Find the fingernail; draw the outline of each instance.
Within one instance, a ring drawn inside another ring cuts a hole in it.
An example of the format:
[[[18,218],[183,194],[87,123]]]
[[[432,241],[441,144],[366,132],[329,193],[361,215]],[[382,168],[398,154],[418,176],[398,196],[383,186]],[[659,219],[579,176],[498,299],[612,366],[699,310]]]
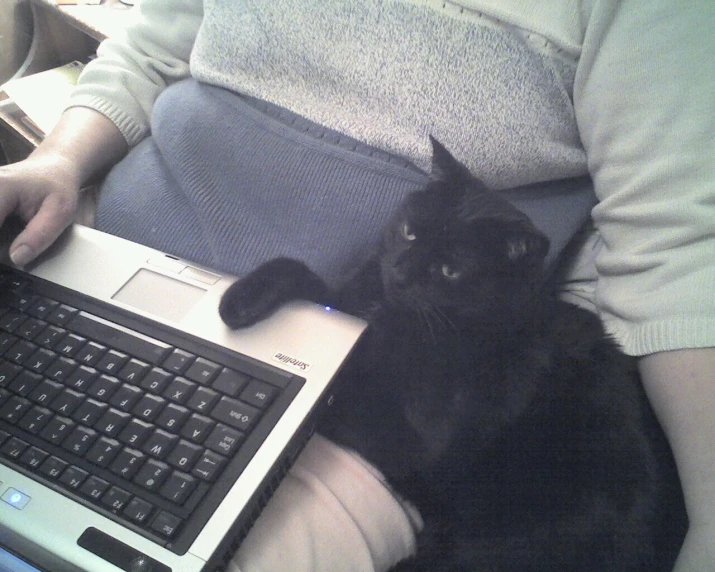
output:
[[[19,267],[23,267],[33,259],[33,253],[29,246],[23,244],[14,249],[10,254],[10,258],[14,265]]]

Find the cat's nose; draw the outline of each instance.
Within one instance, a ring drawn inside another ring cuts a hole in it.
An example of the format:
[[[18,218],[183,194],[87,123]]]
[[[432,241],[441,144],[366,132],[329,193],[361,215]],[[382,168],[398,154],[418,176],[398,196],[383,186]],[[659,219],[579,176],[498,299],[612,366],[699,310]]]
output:
[[[401,286],[406,284],[409,280],[409,270],[408,265],[402,261],[398,260],[393,263],[391,270],[392,281],[396,285]]]

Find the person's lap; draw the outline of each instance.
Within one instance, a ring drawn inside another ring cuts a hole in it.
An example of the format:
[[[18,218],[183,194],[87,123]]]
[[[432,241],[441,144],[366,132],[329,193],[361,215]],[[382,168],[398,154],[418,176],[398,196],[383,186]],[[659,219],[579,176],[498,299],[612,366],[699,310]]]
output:
[[[280,255],[301,258],[331,282],[363,258],[401,198],[425,184],[429,176],[403,160],[340,136],[281,110],[240,98],[223,90],[188,82],[167,90],[157,103],[152,137],[138,146],[111,172],[100,189],[94,222],[92,196],[86,195],[83,222],[103,230],[224,271],[240,275],[266,259]],[[385,570],[413,553],[421,524],[417,511],[392,493],[377,469],[336,445],[316,435],[299,458],[232,560],[233,571],[253,572],[289,569],[299,572]],[[588,217],[593,200],[589,181],[580,179],[513,190],[506,195],[551,237],[553,259]],[[578,263],[582,276],[596,276],[594,272]]]

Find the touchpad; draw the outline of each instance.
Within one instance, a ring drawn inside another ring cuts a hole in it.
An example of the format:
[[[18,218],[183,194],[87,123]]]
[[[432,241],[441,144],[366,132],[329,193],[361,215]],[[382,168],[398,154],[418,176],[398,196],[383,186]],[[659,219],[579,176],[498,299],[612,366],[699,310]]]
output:
[[[194,306],[207,291],[204,289],[158,273],[142,268],[112,297],[113,299],[164,319],[179,322]]]

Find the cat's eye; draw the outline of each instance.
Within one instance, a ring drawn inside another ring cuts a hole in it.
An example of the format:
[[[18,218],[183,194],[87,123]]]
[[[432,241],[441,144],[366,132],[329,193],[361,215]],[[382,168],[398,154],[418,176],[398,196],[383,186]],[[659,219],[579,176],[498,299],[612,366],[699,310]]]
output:
[[[409,224],[410,223],[404,223],[401,228],[401,233],[404,238],[409,241],[413,241],[417,238],[415,233],[412,230]]]
[[[441,269],[443,276],[450,280],[456,280],[461,276],[461,272],[459,270],[455,269],[447,264],[443,264]]]

